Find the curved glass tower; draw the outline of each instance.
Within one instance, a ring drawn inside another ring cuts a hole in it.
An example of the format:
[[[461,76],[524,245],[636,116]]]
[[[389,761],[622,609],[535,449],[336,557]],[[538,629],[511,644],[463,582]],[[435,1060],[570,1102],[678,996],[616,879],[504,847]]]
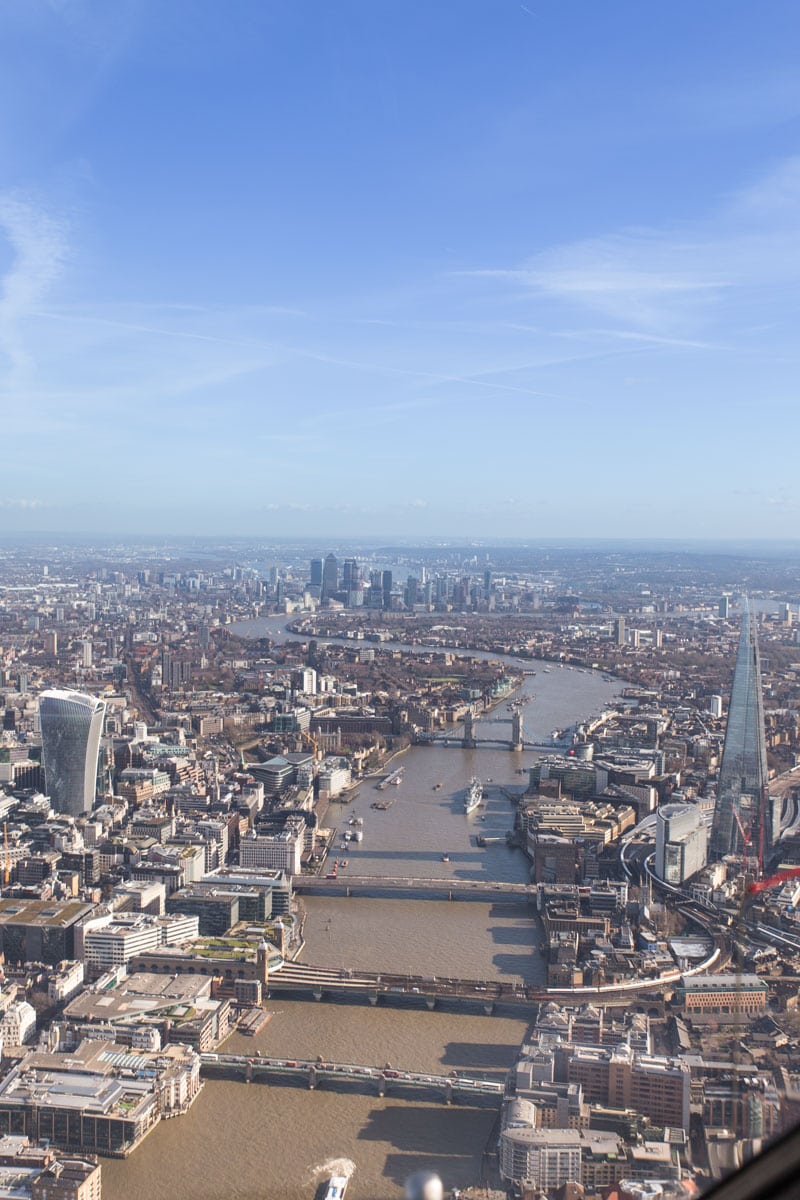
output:
[[[746,842],[750,854],[757,855],[761,867],[773,844],[772,814],[767,796],[767,766],[760,661],[756,630],[748,607],[744,612],[732,688],[711,837],[711,852],[716,857],[744,852]]]
[[[42,693],[39,698],[39,710],[46,789],[56,812],[78,816],[92,808],[95,796],[99,747],[106,707],[104,702],[86,694],[54,688]]]

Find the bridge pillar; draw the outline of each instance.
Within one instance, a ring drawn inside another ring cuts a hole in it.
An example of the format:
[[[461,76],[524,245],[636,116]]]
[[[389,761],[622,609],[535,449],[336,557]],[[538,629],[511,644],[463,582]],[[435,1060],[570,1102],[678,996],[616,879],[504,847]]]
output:
[[[308,1084],[309,1090],[315,1090],[318,1080],[317,1072],[315,1066],[310,1066],[308,1074]]]
[[[426,998],[426,1005],[428,1009],[432,1011],[436,1005],[436,997],[430,996]]]
[[[245,1083],[251,1083],[253,1079],[253,1066],[252,1061],[248,1061],[246,1065],[245,1072]]]
[[[378,1096],[383,1098],[386,1094],[387,1086],[387,1080],[386,1075],[382,1074],[378,1076],[377,1087]]]
[[[493,1000],[488,1002],[484,1003],[483,1008],[484,1013],[488,1016],[493,1014],[495,1006]]]
[[[314,1000],[318,1002],[322,1000],[323,993],[321,989],[315,989],[312,993]]]
[[[368,998],[370,1005],[374,1007],[377,1006],[378,1000],[378,995],[377,991],[368,993]]]
[[[444,1099],[446,1104],[452,1104],[453,1098],[453,1088],[452,1084],[449,1080],[445,1086]]]

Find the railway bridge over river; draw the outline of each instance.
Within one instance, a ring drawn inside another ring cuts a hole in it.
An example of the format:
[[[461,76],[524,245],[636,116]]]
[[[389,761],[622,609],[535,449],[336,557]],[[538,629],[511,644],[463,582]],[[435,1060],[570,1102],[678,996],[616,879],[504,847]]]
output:
[[[320,1001],[399,1005],[404,1007],[433,1009],[441,1006],[454,1011],[484,1012],[488,1017],[498,1008],[532,1009],[551,1000],[563,1004],[589,1000],[609,1006],[630,1006],[636,1003],[640,995],[674,985],[681,973],[676,969],[668,978],[637,980],[611,985],[565,989],[548,989],[521,981],[475,980],[393,973],[370,973],[344,968],[329,968],[288,961],[277,970],[270,972],[267,987],[270,996],[289,995]]]

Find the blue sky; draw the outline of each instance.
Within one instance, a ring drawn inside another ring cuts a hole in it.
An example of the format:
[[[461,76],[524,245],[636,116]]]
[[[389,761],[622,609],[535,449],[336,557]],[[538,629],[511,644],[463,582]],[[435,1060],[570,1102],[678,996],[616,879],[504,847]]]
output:
[[[796,68],[800,12],[795,0],[651,0],[403,0],[5,0],[0,53],[0,389],[5,453],[0,478],[0,529],[158,533],[567,537],[793,537],[797,531],[798,294],[800,282],[800,80]]]

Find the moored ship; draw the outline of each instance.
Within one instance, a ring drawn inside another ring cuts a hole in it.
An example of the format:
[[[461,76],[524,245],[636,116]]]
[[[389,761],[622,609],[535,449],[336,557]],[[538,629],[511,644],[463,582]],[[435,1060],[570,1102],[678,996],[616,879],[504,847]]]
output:
[[[483,787],[481,782],[477,777],[473,777],[470,782],[466,795],[464,803],[464,811],[468,814],[474,811],[479,805],[483,797]]]

